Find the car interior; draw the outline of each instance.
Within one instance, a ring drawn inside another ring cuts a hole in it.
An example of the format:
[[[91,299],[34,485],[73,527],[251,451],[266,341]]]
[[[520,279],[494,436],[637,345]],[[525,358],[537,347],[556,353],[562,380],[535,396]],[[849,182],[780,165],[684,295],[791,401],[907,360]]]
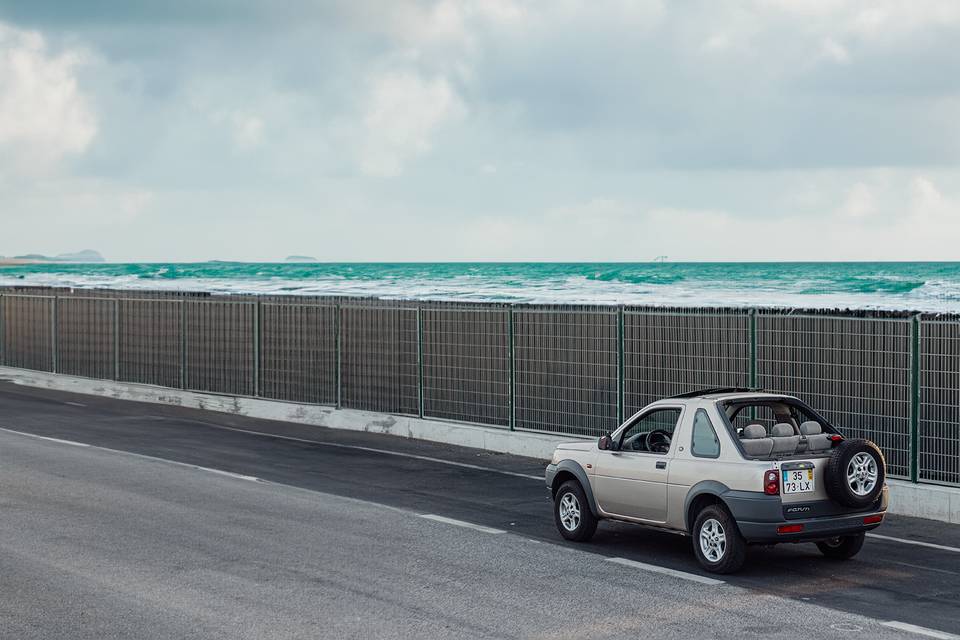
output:
[[[801,405],[784,400],[732,402],[724,406],[726,417],[735,430],[743,451],[749,456],[759,458],[792,456],[792,455],[824,452],[830,449],[832,428]]]

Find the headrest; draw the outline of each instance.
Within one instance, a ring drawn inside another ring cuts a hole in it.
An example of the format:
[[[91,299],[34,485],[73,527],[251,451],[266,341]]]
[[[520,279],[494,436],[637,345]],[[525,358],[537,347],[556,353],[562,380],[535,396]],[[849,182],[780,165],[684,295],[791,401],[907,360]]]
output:
[[[800,425],[800,433],[805,436],[821,434],[822,430],[821,425],[814,421],[806,421]]]
[[[779,423],[774,425],[770,434],[774,437],[785,437],[794,436],[795,434],[794,430],[792,426],[786,423]]]
[[[759,424],[752,424],[747,426],[743,429],[741,437],[744,439],[756,439],[765,438],[767,434],[765,428]]]

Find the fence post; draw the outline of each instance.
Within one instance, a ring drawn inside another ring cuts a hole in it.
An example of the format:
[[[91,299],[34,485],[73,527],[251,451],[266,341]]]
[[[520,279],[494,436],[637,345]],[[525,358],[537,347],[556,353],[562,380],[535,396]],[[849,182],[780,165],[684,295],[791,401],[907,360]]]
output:
[[[417,357],[418,403],[418,416],[422,419],[424,416],[424,386],[423,363],[423,335],[422,308],[418,303],[417,310],[416,321],[417,327]]]
[[[515,409],[516,405],[515,396],[515,356],[514,333],[514,309],[512,304],[508,309],[508,353],[509,375],[509,427],[511,431],[515,430]]]
[[[180,303],[180,340],[181,344],[180,357],[180,387],[185,390],[188,386],[187,373],[187,326],[186,299],[181,298]]]
[[[58,296],[55,294],[52,301],[51,326],[51,350],[52,372],[57,374],[58,370],[58,347],[59,343],[58,336]]]
[[[624,420],[625,406],[625,377],[624,373],[625,369],[624,361],[625,345],[624,320],[624,309],[622,305],[618,307],[617,320],[617,345],[618,349],[617,354],[617,421],[618,425],[623,424]]]
[[[0,366],[5,365],[6,363],[6,353],[5,320],[5,311],[6,299],[4,294],[0,293]]]
[[[258,298],[253,306],[253,337],[253,394],[256,398],[260,396],[260,378],[261,356],[261,313],[262,315],[261,300]]]
[[[336,306],[335,317],[335,376],[336,398],[336,409],[342,408],[341,380],[342,378],[341,370],[342,366],[342,308],[339,301]]]
[[[114,298],[113,321],[113,332],[114,380],[120,381],[120,327],[120,302],[119,298]]]
[[[749,354],[749,388],[758,388],[757,361],[757,310],[753,308],[749,310],[749,337],[750,341]]]
[[[920,370],[921,322],[920,315],[916,315],[912,318],[911,327],[911,401],[910,424],[910,480],[915,483],[919,482],[919,422],[920,400]]]

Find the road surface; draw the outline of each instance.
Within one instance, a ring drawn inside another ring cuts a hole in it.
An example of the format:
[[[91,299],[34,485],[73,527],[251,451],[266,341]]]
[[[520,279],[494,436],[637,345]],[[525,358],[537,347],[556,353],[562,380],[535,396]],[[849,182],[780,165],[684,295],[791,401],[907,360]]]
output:
[[[876,533],[898,540],[870,538],[858,558],[842,564],[823,559],[812,544],[752,549],[743,573],[714,577],[699,570],[685,537],[627,525],[602,524],[591,545],[564,543],[555,531],[538,461],[374,434],[347,432],[157,405],[125,402],[0,383],[0,638],[452,638],[785,637],[924,637],[915,632],[960,634],[960,527],[893,516]],[[905,544],[902,539],[940,546]]]

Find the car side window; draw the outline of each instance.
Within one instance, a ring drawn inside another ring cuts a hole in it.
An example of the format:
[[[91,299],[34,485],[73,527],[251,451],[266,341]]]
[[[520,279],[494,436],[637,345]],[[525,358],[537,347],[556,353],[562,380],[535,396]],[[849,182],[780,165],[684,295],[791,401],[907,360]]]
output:
[[[715,458],[719,457],[720,451],[720,443],[713,425],[705,410],[699,408],[694,419],[692,434],[691,451],[692,455],[698,457]]]
[[[666,408],[655,410],[643,415],[626,428],[620,442],[620,450],[664,454],[668,452],[675,428],[679,419],[681,412],[680,408]]]

